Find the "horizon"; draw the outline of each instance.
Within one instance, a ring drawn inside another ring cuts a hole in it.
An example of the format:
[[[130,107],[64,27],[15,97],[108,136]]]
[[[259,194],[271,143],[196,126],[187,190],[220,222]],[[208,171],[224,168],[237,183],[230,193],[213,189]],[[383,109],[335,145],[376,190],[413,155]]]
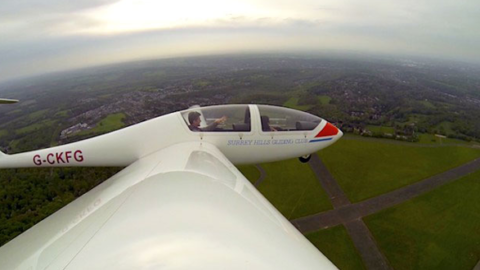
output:
[[[413,61],[425,64],[435,64],[440,66],[439,62],[446,68],[446,64],[458,66],[468,66],[480,69],[480,63],[475,63],[458,60],[442,58],[434,58],[422,56],[406,55],[395,55],[377,54],[364,52],[346,51],[327,50],[323,51],[313,51],[295,52],[291,51],[277,52],[267,52],[263,51],[251,52],[242,52],[219,54],[210,54],[188,55],[157,58],[143,59],[138,59],[108,63],[99,64],[61,70],[57,70],[26,75],[3,80],[0,79],[0,92],[9,89],[2,89],[2,86],[19,83],[24,80],[41,80],[52,76],[72,74],[83,72],[94,72],[91,70],[114,68],[119,67],[124,65],[141,64],[148,62],[155,62],[170,61],[180,59],[188,59],[192,60],[210,58],[234,58],[259,56],[266,57],[293,57],[317,59],[332,59],[354,61],[364,61],[371,60],[395,62],[396,61]]]
[[[22,2],[8,0],[0,3],[0,22],[2,26],[0,33],[0,82],[48,73],[143,60],[193,56],[203,56],[223,54],[268,52],[273,53],[293,51],[297,52],[352,51],[360,53],[390,55],[406,55],[444,60],[460,61],[480,65],[480,36],[478,32],[480,3],[460,3],[450,0],[437,1],[433,4],[426,1],[410,1],[398,3],[370,0],[361,4],[350,0],[321,2],[305,0],[295,3],[284,1],[227,1],[209,0],[201,4],[188,0],[172,3],[161,3],[149,0],[138,1],[126,0],[86,0],[79,2],[64,2],[57,0],[45,0],[41,5],[29,0]]]

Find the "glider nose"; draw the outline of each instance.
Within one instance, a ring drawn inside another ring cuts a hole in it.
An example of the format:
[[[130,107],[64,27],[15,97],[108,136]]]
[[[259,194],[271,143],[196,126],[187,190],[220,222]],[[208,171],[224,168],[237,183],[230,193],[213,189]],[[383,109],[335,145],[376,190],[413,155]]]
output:
[[[335,130],[335,135],[333,137],[333,141],[337,141],[338,140],[343,136],[343,132],[338,128],[334,125],[328,122],[327,124],[331,126],[331,128]]]
[[[340,139],[343,135],[343,132],[339,129],[337,127],[338,131],[338,132],[336,136],[335,135],[336,140]]]
[[[315,137],[315,138],[326,137],[330,137],[330,135],[332,139],[337,140],[343,136],[343,132],[332,124],[331,123],[327,122],[325,126],[323,128]]]

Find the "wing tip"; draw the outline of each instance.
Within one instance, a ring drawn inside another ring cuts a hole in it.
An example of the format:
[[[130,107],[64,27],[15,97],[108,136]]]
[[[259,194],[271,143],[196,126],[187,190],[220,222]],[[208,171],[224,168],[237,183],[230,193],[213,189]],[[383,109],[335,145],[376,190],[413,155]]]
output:
[[[14,99],[10,99],[0,98],[0,104],[12,104],[20,102],[18,101],[20,100]]]

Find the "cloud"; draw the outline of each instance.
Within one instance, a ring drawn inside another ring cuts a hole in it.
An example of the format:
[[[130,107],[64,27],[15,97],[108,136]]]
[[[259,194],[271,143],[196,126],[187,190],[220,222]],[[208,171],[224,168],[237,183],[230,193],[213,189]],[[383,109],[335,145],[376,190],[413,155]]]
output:
[[[53,0],[2,0],[0,7],[1,21],[10,20],[25,16],[35,17],[40,16],[47,16],[53,14],[69,13],[82,11],[82,10],[95,8],[114,3],[120,0],[89,0],[75,1]]]
[[[480,3],[448,0],[426,1],[407,0],[403,1],[365,0],[360,2],[351,0],[322,1],[306,0],[293,2],[284,0],[234,1],[207,0],[201,3],[184,0],[170,5],[159,1],[106,0],[102,1],[24,0],[16,1],[8,0],[0,2],[0,80],[22,75],[122,61],[182,55],[244,51],[320,50],[329,49],[380,52],[388,54],[411,54],[480,62],[480,35],[478,28],[480,21]],[[183,11],[189,5],[190,13]]]
[[[90,0],[74,1],[52,0],[34,0],[30,1],[26,0],[4,0],[0,2],[0,31],[1,40],[0,47],[6,44],[31,40],[41,39],[47,36],[57,36],[61,33],[65,33],[69,29],[76,29],[90,27],[99,23],[92,19],[81,15],[81,12],[89,9],[93,9],[117,2],[120,0]]]

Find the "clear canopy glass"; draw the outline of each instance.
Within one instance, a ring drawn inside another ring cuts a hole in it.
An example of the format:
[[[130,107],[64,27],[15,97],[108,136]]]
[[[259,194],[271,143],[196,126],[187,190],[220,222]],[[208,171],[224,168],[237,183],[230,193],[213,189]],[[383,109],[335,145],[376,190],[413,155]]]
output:
[[[223,105],[221,106],[216,106],[201,108],[203,107],[193,108],[182,112],[182,116],[190,129],[191,130],[197,132],[228,132],[251,131],[251,126],[250,111],[248,105]]]
[[[275,131],[302,131],[311,130],[315,129],[321,121],[321,118],[308,113],[296,110],[280,107],[271,106],[265,105],[258,105],[259,112],[261,117],[262,131],[266,132]]]

